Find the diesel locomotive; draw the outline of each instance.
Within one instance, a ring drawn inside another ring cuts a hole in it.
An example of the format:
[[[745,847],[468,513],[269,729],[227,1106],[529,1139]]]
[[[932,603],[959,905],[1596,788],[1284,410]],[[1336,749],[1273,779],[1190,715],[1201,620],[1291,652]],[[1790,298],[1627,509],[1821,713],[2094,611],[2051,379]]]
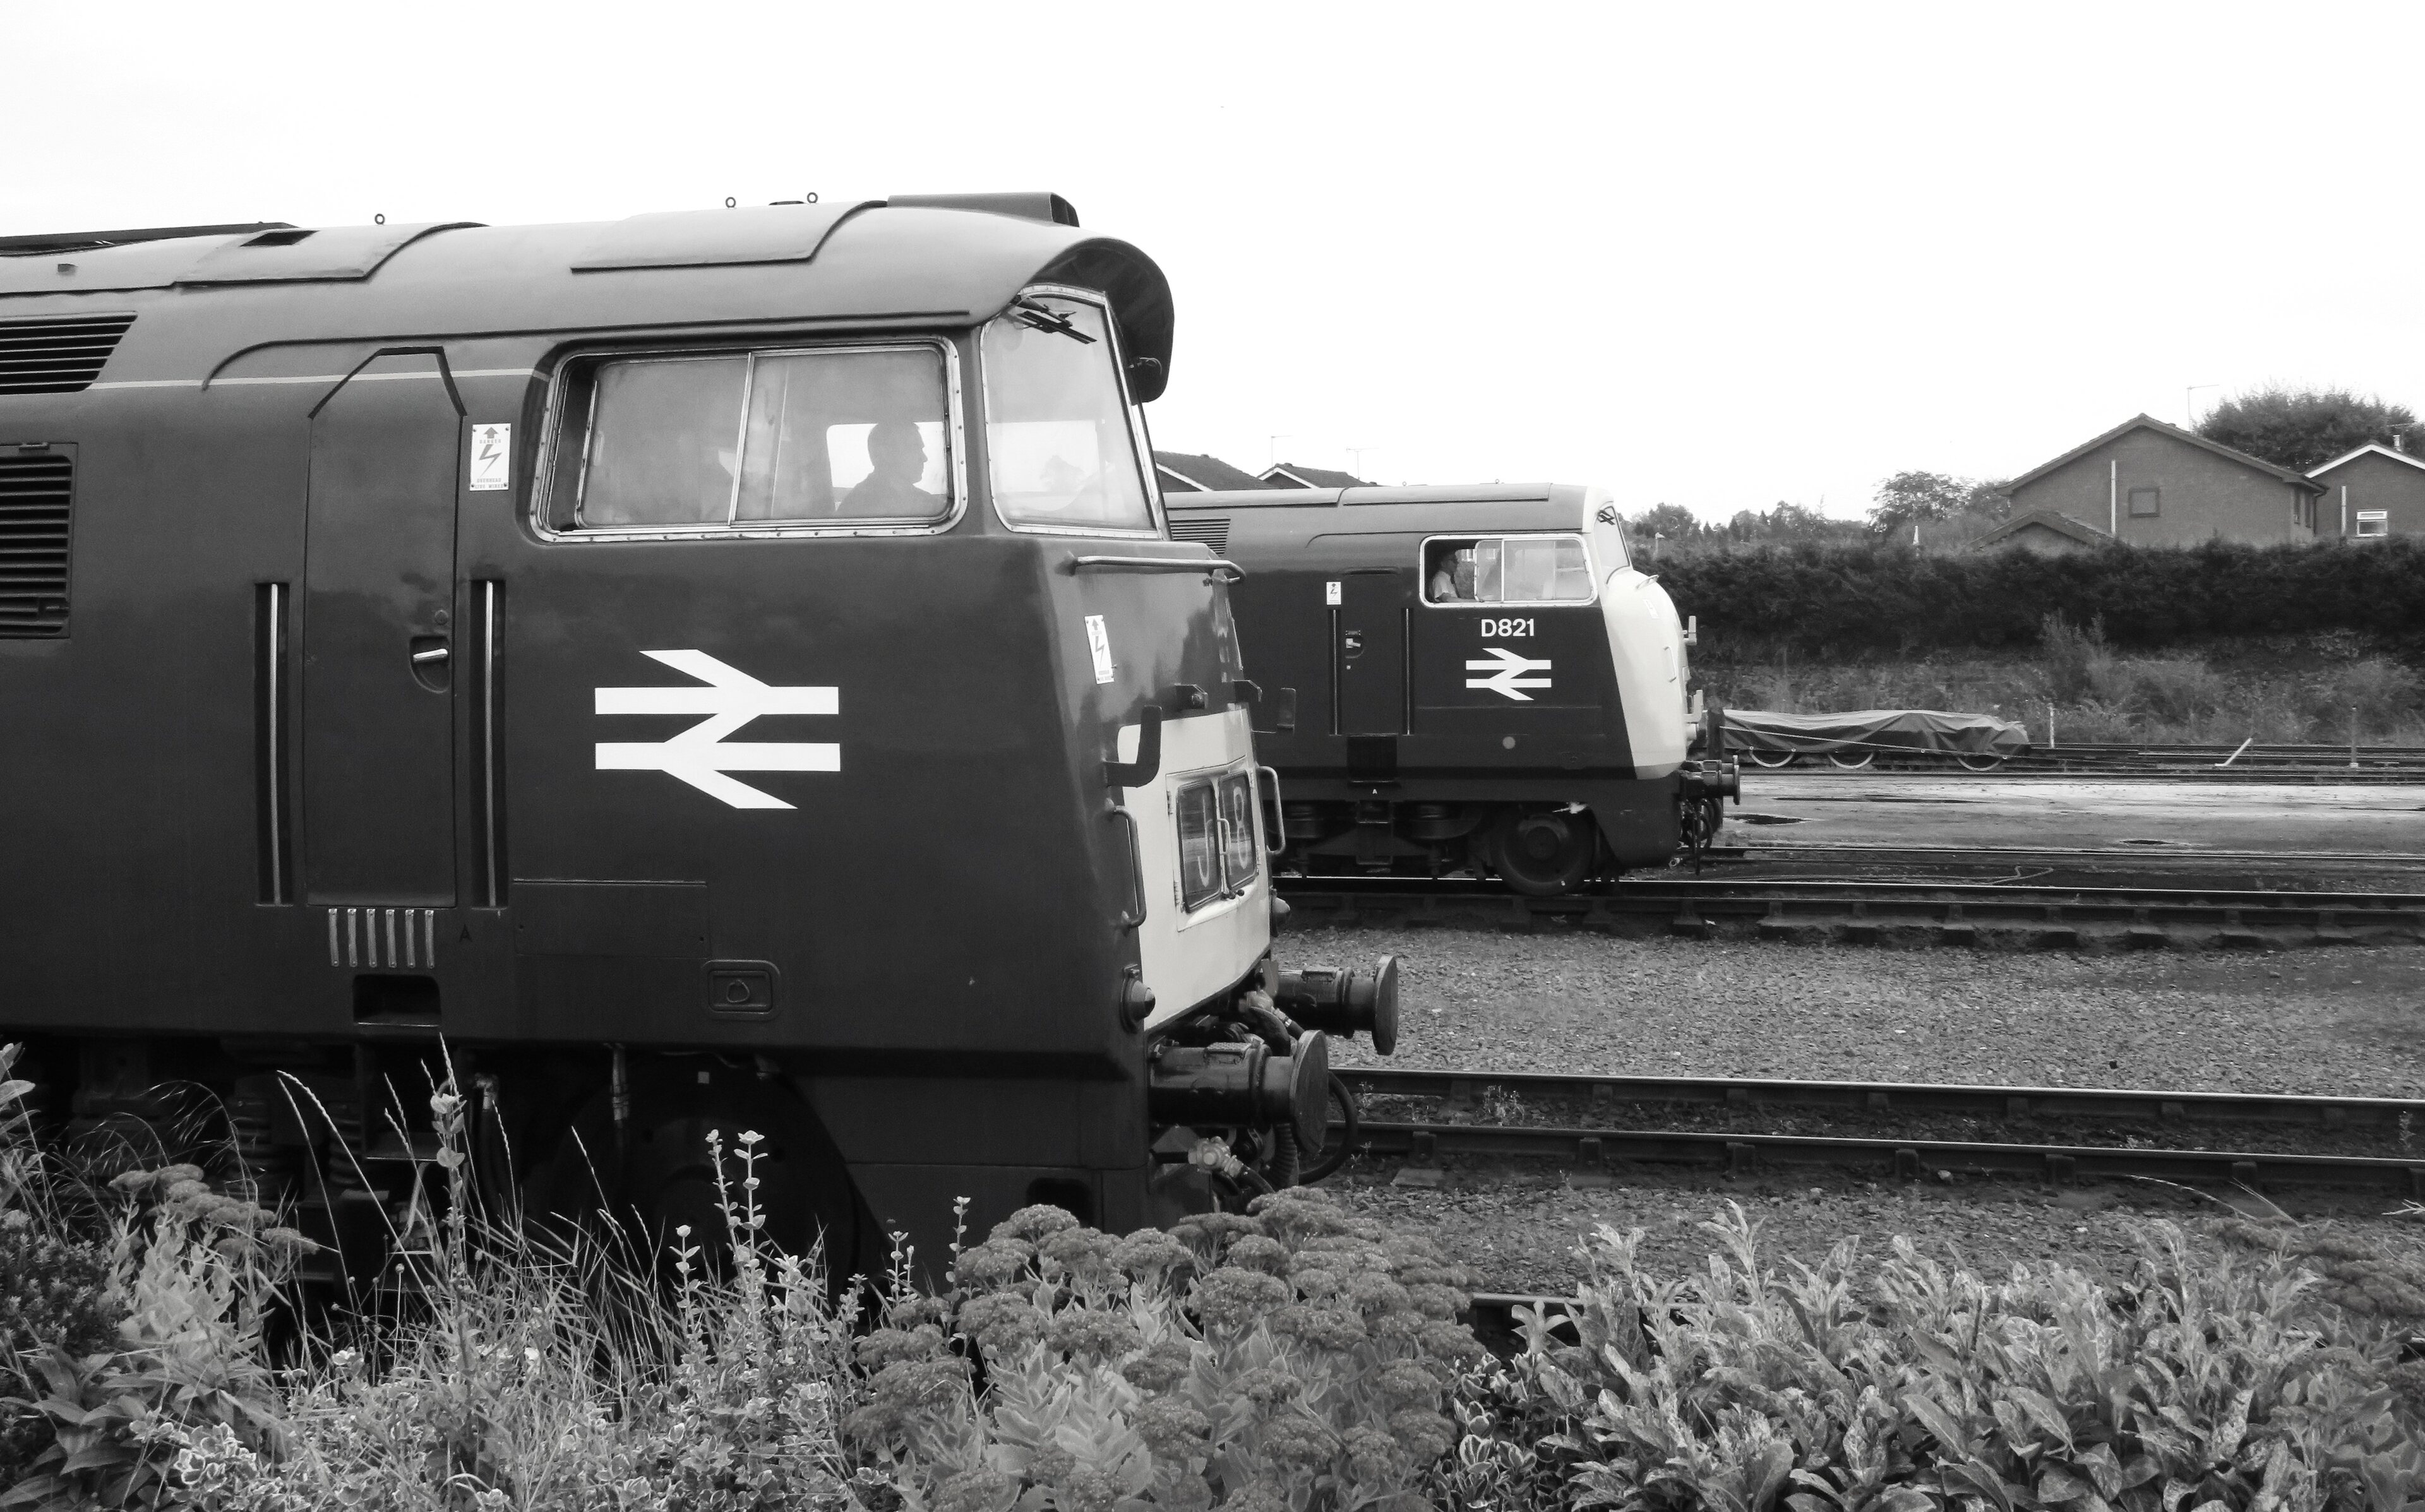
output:
[[[1699,694],[1689,691],[1688,634],[1665,591],[1630,561],[1620,517],[1604,490],[1570,485],[1302,488],[1172,494],[1172,535],[1201,542],[1246,570],[1232,597],[1249,670],[1260,686],[1255,740],[1284,789],[1284,865],[1310,871],[1492,872],[1525,894],[1556,895],[1624,867],[1659,867],[1711,831],[1737,781]]]
[[[162,1133],[215,1108],[251,1175],[358,1271],[372,1264],[428,1152],[430,1086],[450,1074],[468,1098],[480,1184],[558,1213],[603,1208],[715,1232],[706,1134],[759,1133],[765,1206],[798,1243],[821,1231],[837,1267],[871,1265],[899,1231],[938,1259],[956,1197],[979,1229],[1032,1202],[1124,1229],[1289,1174],[1324,1129],[1328,1030],[1395,1032],[1393,972],[1278,972],[1266,848],[1276,843],[1226,592],[1236,566],[1165,533],[1140,408],[1165,386],[1174,313],[1164,274],[1135,247],[1082,231],[1065,200],[1037,194],[791,203],[573,225],[223,226],[0,238],[0,1038],[26,1041],[47,1114],[75,1138]]]

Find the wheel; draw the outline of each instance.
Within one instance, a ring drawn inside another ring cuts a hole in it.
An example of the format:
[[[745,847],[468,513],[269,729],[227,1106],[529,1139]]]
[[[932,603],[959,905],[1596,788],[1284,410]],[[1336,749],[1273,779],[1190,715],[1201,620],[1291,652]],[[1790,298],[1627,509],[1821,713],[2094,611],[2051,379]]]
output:
[[[859,1245],[876,1236],[860,1223],[855,1191],[840,1155],[815,1117],[788,1086],[702,1058],[652,1060],[634,1056],[631,1069],[629,1107],[618,1159],[611,1091],[602,1087],[568,1122],[553,1149],[535,1162],[523,1187],[525,1210],[533,1216],[580,1223],[606,1214],[619,1223],[641,1257],[664,1260],[680,1226],[690,1227],[689,1242],[720,1261],[728,1244],[707,1134],[720,1133],[728,1185],[736,1206],[742,1194],[741,1133],[758,1132],[757,1198],[765,1237],[788,1253],[804,1254],[821,1242],[831,1276],[865,1267]]]
[[[1874,759],[1875,752],[1864,751],[1856,756],[1849,756],[1842,753],[1829,753],[1828,759],[1831,764],[1843,770],[1859,770],[1869,767]]]
[[[1956,759],[1963,769],[1976,772],[1983,772],[1997,769],[2004,763],[2005,757],[1999,756],[1983,756],[1957,755]]]
[[[1587,877],[1598,855],[1598,835],[1589,811],[1526,812],[1511,809],[1492,827],[1490,851],[1495,869],[1513,889],[1531,896],[1552,896],[1572,891]]]
[[[1791,765],[1796,758],[1795,752],[1767,752],[1756,750],[1749,750],[1744,753],[1755,765],[1768,769],[1776,769]]]
[[[1303,1153],[1301,1158],[1304,1162],[1297,1184],[1309,1186],[1336,1172],[1351,1155],[1360,1129],[1359,1110],[1353,1093],[1340,1075],[1333,1072],[1326,1080],[1330,1120],[1325,1129],[1325,1141],[1320,1149]]]

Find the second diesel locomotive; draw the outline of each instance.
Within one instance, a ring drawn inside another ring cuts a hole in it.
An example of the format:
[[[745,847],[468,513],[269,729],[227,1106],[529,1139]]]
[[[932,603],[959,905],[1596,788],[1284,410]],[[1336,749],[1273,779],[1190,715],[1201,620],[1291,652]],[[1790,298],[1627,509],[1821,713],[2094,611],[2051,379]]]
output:
[[[1248,572],[1231,597],[1249,675],[1259,685],[1256,745],[1284,788],[1285,864],[1314,871],[1492,871],[1522,893],[1554,895],[1620,868],[1662,866],[1713,827],[1717,803],[1735,789],[1732,766],[1716,757],[1699,696],[1689,690],[1688,634],[1664,589],[1630,561],[1621,518],[1605,490],[1560,484],[1479,486],[1304,488],[1171,494],[1172,535],[1204,542]]]

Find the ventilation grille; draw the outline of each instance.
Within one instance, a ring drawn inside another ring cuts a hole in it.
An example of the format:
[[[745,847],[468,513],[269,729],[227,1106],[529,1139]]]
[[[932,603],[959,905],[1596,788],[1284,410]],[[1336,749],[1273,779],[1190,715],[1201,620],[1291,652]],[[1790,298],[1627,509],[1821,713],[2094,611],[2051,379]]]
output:
[[[1226,552],[1231,520],[1226,517],[1171,517],[1167,531],[1172,539],[1206,544],[1216,554]]]
[[[116,345],[136,318],[132,313],[25,320],[0,321],[0,394],[79,392],[88,387],[98,376]]]
[[[72,462],[66,454],[0,455],[0,638],[64,637],[67,622]]]

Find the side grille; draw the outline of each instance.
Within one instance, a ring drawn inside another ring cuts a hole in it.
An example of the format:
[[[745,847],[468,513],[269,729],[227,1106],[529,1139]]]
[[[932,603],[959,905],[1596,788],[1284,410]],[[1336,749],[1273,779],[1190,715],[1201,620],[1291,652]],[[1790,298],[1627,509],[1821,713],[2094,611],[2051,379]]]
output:
[[[0,394],[79,392],[95,381],[113,350],[136,318],[132,313],[0,321]]]
[[[0,638],[64,637],[67,628],[72,461],[67,454],[0,454]]]
[[[1225,552],[1231,521],[1228,517],[1196,516],[1188,517],[1170,517],[1167,533],[1175,540],[1197,542],[1208,545],[1216,555]]]

